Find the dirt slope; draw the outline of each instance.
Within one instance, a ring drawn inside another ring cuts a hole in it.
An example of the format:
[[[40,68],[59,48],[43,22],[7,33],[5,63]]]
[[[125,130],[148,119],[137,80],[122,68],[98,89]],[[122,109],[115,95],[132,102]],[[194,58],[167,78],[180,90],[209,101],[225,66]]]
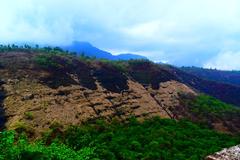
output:
[[[33,128],[39,131],[47,129],[56,122],[63,125],[78,124],[88,121],[95,120],[101,118],[110,121],[114,119],[121,120],[125,120],[133,116],[142,119],[158,116],[165,118],[175,118],[175,116],[170,109],[179,106],[178,95],[179,91],[190,94],[197,94],[192,90],[183,84],[173,81],[162,83],[159,90],[151,90],[149,91],[140,84],[138,82],[128,81],[129,89],[120,93],[114,93],[104,89],[99,83],[96,90],[90,90],[79,85],[63,86],[56,89],[49,88],[48,86],[40,84],[36,82],[24,80],[15,82],[10,80],[3,86],[6,92],[7,97],[3,103],[6,115],[8,119],[6,127],[10,129],[15,129],[19,127]]]
[[[65,55],[56,55],[52,56],[46,60],[43,53],[11,52],[10,53],[0,53],[0,108],[5,109],[0,114],[0,123],[6,116],[7,122],[4,124],[7,129],[14,129],[25,130],[34,135],[38,135],[52,126],[59,124],[63,126],[79,124],[89,121],[94,121],[97,119],[103,119],[110,121],[114,119],[122,121],[126,120],[133,116],[141,120],[156,116],[175,119],[186,118],[194,119],[193,116],[182,103],[181,99],[183,94],[192,97],[198,96],[198,91],[194,89],[187,83],[185,84],[171,69],[164,66],[162,68],[150,62],[130,61],[127,67],[127,72],[117,66],[110,63],[104,63],[100,61],[88,61]],[[44,62],[44,65],[40,65],[39,62]],[[121,63],[121,67],[125,65]]]

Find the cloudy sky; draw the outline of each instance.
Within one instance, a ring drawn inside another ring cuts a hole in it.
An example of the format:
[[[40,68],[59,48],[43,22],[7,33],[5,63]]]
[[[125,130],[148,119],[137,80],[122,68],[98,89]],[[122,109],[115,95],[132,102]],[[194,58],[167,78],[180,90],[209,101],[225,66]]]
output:
[[[240,0],[0,0],[0,42],[5,44],[21,42],[54,45],[64,45],[69,44],[73,41],[87,41],[91,43],[96,47],[110,51],[114,53],[129,52],[145,55],[154,61],[161,61],[180,66],[201,66],[211,68],[240,70]]]

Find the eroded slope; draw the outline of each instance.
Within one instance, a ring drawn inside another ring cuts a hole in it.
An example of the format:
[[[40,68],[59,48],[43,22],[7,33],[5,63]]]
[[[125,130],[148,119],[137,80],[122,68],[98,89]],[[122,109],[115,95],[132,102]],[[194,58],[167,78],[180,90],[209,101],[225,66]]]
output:
[[[136,61],[122,62],[118,65],[96,60],[90,61],[77,58],[71,55],[39,53],[12,52],[10,53],[0,53],[0,62],[1,66],[0,71],[2,85],[1,86],[1,93],[5,93],[2,99],[2,103],[7,119],[6,127],[9,129],[15,129],[24,130],[34,135],[46,130],[53,125],[60,124],[63,126],[80,124],[89,121],[94,121],[97,119],[104,119],[108,121],[117,120],[123,121],[128,119],[133,116],[141,120],[152,117],[159,116],[163,118],[170,118],[174,119],[187,118],[197,122],[201,121],[202,117],[197,117],[182,100],[184,96],[193,99],[199,95],[198,91],[190,87],[189,83],[183,84],[184,80],[179,79],[178,75],[166,66],[159,66],[148,61]],[[208,123],[212,124],[216,123],[226,128],[220,130],[228,132],[239,127],[235,125],[231,126],[228,125],[224,126],[226,121],[220,118],[212,118]],[[231,124],[232,120],[227,123]]]

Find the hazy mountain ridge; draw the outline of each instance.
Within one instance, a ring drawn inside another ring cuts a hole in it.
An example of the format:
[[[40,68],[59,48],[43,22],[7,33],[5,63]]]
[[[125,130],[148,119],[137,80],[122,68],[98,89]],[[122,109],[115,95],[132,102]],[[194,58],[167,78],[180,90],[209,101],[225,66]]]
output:
[[[96,47],[95,47],[88,42],[82,42],[76,41],[71,44],[72,45],[66,46],[61,46],[61,48],[72,52],[76,52],[78,54],[85,54],[87,56],[99,58],[111,60],[122,60],[139,59],[147,59],[146,57],[134,54],[129,53],[125,53],[117,55],[113,55],[109,52],[102,50]]]
[[[199,77],[200,78],[204,79],[211,80],[224,83],[235,85],[240,85],[240,71],[226,71],[214,69],[210,69],[194,67],[181,67],[182,70],[186,72],[194,75]]]

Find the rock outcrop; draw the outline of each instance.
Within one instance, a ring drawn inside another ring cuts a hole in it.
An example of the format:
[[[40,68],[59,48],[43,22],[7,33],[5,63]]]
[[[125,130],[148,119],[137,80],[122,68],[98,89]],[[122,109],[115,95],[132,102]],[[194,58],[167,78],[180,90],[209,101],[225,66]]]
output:
[[[63,86],[55,89],[50,88],[46,85],[32,81],[24,80],[16,82],[9,81],[5,84],[3,86],[6,92],[7,97],[4,101],[3,106],[4,104],[5,113],[8,118],[6,125],[7,128],[12,129],[19,127],[19,124],[24,125],[39,131],[43,131],[48,128],[54,123],[59,123],[63,125],[67,125],[71,124],[76,125],[88,121],[99,119],[104,119],[108,121],[115,119],[123,121],[133,116],[139,119],[144,119],[157,116],[164,118],[175,118],[171,110],[172,108],[179,107],[179,102],[178,100],[180,92],[196,95],[196,92],[187,86],[176,81],[170,81],[162,83],[161,82],[159,90],[155,90],[148,88],[147,89],[137,82],[128,80],[128,85],[129,89],[118,93],[111,92],[102,87],[100,83],[97,82],[97,90],[90,90],[79,85]],[[28,118],[30,114],[32,118]]]
[[[224,149],[221,151],[207,157],[206,156],[206,160],[239,160],[240,158],[240,145],[237,145],[239,146],[235,146],[227,149]]]

